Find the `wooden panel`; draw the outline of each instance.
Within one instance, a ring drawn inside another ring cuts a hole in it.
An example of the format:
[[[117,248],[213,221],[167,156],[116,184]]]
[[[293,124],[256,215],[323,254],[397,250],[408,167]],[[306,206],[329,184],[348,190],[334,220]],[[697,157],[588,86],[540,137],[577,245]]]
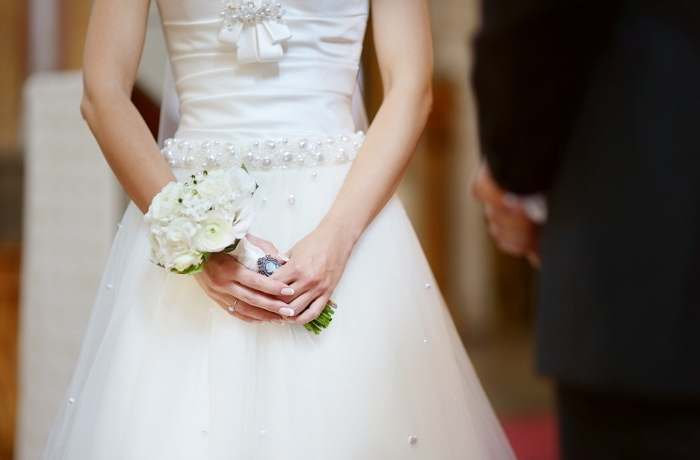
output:
[[[13,155],[15,150],[18,136],[18,124],[21,88],[26,73],[27,39],[27,2],[23,0],[1,0],[0,5],[0,56],[2,60],[0,67],[0,155]]]
[[[131,100],[144,119],[155,140],[158,138],[158,132],[160,117],[160,107],[143,89],[136,85],[132,91]]]
[[[452,156],[455,154],[454,136],[451,130],[452,125],[454,92],[449,80],[435,79],[433,83],[433,108],[428,120],[424,136],[424,148],[418,150],[417,156],[424,158],[422,172],[424,189],[420,194],[424,196],[423,229],[421,242],[438,284],[442,288],[450,306],[455,306],[447,293],[452,292],[448,285],[449,281],[448,272],[450,268],[446,262],[451,253],[449,246],[450,212],[449,207],[451,203],[449,193],[451,187],[449,181]]]
[[[514,257],[507,255],[493,247],[496,288],[496,308],[500,332],[520,332],[532,330],[535,313],[536,301],[536,287],[537,273],[523,257]]]
[[[13,456],[17,386],[17,326],[18,304],[20,259],[20,244],[0,244],[0,460],[11,460]]]
[[[82,67],[82,60],[84,45],[91,8],[92,0],[60,0],[60,12],[61,22],[60,26],[61,44],[60,69],[69,70],[78,69]]]
[[[361,60],[363,75],[363,95],[369,122],[371,123],[379,108],[383,100],[383,88],[375,48],[370,16],[369,23],[364,40],[363,49]]]

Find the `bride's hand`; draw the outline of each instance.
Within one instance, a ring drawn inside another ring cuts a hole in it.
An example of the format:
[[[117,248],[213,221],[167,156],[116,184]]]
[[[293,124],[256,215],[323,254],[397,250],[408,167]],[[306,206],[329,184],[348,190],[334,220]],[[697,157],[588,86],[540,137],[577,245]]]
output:
[[[207,295],[226,311],[233,316],[244,321],[253,323],[272,322],[279,324],[285,323],[282,317],[290,314],[289,305],[279,298],[292,300],[295,291],[288,285],[278,280],[270,278],[247,269],[232,257],[222,253],[218,253],[211,256],[205,263],[202,271],[194,276]],[[274,255],[278,253],[271,243],[248,234],[248,240],[268,253]],[[229,310],[230,305],[235,307],[234,311]]]
[[[294,312],[287,320],[294,323],[304,324],[318,317],[326,305],[341,277],[354,245],[330,229],[317,228],[297,243],[287,254],[289,258],[285,264],[273,274],[271,278],[285,283],[295,290],[294,300],[290,301],[289,306]]]

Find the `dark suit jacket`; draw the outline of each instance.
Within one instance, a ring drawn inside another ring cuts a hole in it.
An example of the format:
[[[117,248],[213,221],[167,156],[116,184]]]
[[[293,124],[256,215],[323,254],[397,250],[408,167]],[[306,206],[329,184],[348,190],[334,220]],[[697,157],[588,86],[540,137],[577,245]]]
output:
[[[473,79],[479,107],[482,147],[497,181],[505,188],[518,193],[547,192],[550,197],[550,219],[544,228],[537,325],[539,370],[565,383],[600,389],[631,391],[680,398],[700,399],[700,2],[677,0],[484,0],[484,27],[475,42],[476,64]]]

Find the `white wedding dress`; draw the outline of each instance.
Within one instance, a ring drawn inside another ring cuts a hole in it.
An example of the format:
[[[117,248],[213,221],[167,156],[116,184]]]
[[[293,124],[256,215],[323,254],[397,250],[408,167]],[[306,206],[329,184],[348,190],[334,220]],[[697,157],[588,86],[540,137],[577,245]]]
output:
[[[169,273],[149,261],[149,243],[142,214],[133,204],[128,208],[116,236],[71,385],[62,404],[43,458],[73,460],[273,460],[514,459],[511,449],[474,372],[398,197],[391,200],[359,240],[332,298],[339,306],[332,325],[317,337],[299,325],[248,324],[230,316],[206,296],[193,278]],[[369,7],[368,0],[286,0],[284,21],[292,37],[286,40],[283,23],[264,17],[255,24],[222,29],[221,0],[158,0],[180,102],[181,119],[175,141],[168,141],[163,151],[178,177],[184,178],[194,169],[225,167],[245,162],[260,186],[255,195],[256,219],[252,232],[286,251],[313,229],[332,204],[362,139],[353,122],[351,105]]]

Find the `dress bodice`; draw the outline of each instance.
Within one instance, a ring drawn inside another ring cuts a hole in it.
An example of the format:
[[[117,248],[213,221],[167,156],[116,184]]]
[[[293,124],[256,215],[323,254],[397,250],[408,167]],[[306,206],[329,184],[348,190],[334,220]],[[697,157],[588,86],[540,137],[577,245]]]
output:
[[[158,0],[177,93],[179,97],[181,119],[176,137],[194,139],[216,139],[235,141],[276,137],[300,137],[334,133],[343,134],[355,131],[351,103],[356,81],[369,8],[368,0],[286,0],[281,4],[285,12],[283,19],[292,37],[280,42],[284,55],[279,61],[269,62],[240,63],[237,45],[221,41],[219,36],[224,20],[222,13],[225,4],[218,0]],[[257,32],[263,34],[261,27]]]

